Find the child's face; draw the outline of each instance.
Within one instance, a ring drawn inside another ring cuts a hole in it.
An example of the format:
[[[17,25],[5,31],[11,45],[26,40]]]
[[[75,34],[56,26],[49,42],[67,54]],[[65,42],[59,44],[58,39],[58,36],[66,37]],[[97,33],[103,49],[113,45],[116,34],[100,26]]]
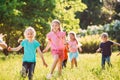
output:
[[[103,37],[103,35],[101,38],[103,42],[106,42],[108,38],[107,37]]]
[[[34,36],[32,31],[30,30],[26,33],[26,37],[29,39],[32,39],[33,37]]]
[[[71,40],[74,40],[75,38],[74,34],[69,34]]]
[[[55,23],[52,23],[52,30],[56,32],[56,31],[60,30],[60,26],[57,22],[53,22]]]

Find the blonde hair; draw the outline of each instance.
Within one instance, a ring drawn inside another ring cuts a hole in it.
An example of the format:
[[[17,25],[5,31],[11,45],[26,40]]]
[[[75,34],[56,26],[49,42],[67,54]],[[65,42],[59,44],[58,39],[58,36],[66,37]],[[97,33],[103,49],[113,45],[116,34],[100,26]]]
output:
[[[76,33],[74,31],[70,31],[68,34],[68,38],[70,41],[70,34],[74,35],[74,37],[78,45],[78,39],[77,41]]]
[[[30,27],[26,28],[25,32],[24,30],[24,35],[27,40],[27,32],[31,31],[33,35],[33,39],[35,39],[36,33],[35,29],[33,27],[29,26]]]
[[[59,28],[60,26],[59,31],[62,31],[62,29],[60,21],[58,19],[54,19],[51,24],[51,31],[53,31],[52,26],[53,23],[55,23],[59,24]]]
[[[103,37],[104,38],[108,38],[108,33],[105,33],[105,32],[101,34],[101,39]]]

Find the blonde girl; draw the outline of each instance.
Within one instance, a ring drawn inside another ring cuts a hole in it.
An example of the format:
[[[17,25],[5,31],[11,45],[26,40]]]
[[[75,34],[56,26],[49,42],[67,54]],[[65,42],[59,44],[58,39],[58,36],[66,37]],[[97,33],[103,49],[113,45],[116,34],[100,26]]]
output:
[[[50,79],[51,78],[55,68],[58,63],[58,71],[60,75],[62,72],[62,67],[63,53],[65,40],[65,36],[66,36],[65,32],[62,32],[61,25],[60,26],[60,21],[55,19],[55,20],[52,21],[51,26],[51,30],[47,35],[48,43],[46,47],[43,51],[44,52],[48,51],[49,48],[51,48],[51,52],[54,60],[53,61],[52,66],[50,72],[47,76],[47,79]]]
[[[69,58],[71,62],[71,68],[75,67],[74,66],[74,64],[77,68],[77,60],[76,60],[78,56],[78,47],[81,52],[82,50],[81,46],[77,40],[75,32],[71,31],[71,33],[70,31],[68,35],[69,39],[68,43],[69,53]]]
[[[24,50],[23,61],[22,67],[23,65],[21,72],[22,77],[26,77],[28,73],[28,79],[31,80],[33,79],[33,75],[36,63],[36,49],[40,55],[44,65],[47,66],[47,64],[46,64],[40,49],[39,46],[40,48],[40,43],[36,40],[35,39],[36,33],[33,27],[29,27],[27,28],[26,29],[24,33],[25,38],[18,47],[14,48],[9,47],[8,50],[11,51],[19,51],[23,46]]]

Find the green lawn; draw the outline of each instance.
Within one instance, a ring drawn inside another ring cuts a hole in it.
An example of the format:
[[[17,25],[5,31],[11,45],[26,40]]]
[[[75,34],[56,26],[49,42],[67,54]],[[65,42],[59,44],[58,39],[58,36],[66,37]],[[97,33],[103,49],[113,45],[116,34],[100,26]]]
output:
[[[111,57],[111,61],[113,65],[113,67],[112,68],[108,68],[108,66],[106,65],[107,68],[105,70],[101,70],[101,54],[80,54],[78,60],[78,67],[76,68],[70,69],[70,61],[68,61],[67,66],[67,68],[63,69],[62,74],[62,76],[58,76],[57,72],[57,68],[55,71],[52,79],[50,80],[120,80],[120,56],[116,56],[116,54],[119,52],[114,52]],[[22,63],[22,55],[14,55],[12,54],[7,57],[3,56],[5,55],[0,54],[0,80],[23,80],[23,78],[21,78],[20,73],[19,75],[21,69]],[[37,60],[34,76],[34,80],[46,80],[46,76],[49,72],[51,67],[52,61],[52,55],[51,57],[50,53],[45,53],[44,55],[45,59],[48,64],[48,68],[45,68],[42,63],[41,59],[39,55],[37,55]],[[28,80],[27,78],[24,80]]]

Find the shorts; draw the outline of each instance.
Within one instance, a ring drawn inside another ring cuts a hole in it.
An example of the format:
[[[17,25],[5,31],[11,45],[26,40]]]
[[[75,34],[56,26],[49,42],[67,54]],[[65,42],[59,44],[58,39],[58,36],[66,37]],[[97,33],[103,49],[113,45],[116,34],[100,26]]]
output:
[[[64,57],[64,53],[63,52],[65,51],[61,50],[57,50],[53,49],[51,52],[54,57],[55,54],[56,56],[57,54],[62,61]]]
[[[79,54],[78,52],[69,52],[69,59],[71,62],[73,58],[77,59]]]

